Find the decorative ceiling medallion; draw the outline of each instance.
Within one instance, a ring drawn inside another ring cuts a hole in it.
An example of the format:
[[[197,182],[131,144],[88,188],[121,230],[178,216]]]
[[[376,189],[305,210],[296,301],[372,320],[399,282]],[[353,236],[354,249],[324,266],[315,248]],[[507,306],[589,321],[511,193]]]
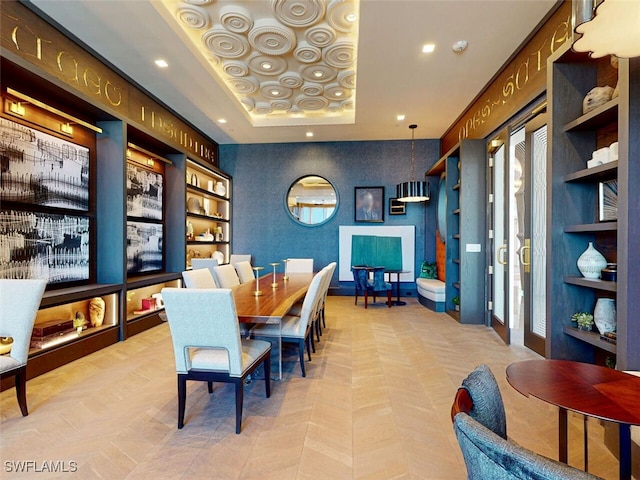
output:
[[[224,58],[238,58],[247,54],[249,50],[249,45],[247,39],[240,35],[227,31],[220,24],[207,31],[203,36],[202,40],[207,47],[215,54]]]
[[[238,101],[242,110],[254,126],[345,124],[355,122],[355,98],[357,59],[359,0],[160,0],[163,6],[170,11],[176,27],[182,30],[202,56],[213,75],[219,78]]]
[[[296,37],[294,32],[289,28],[280,24],[274,19],[258,19],[248,35],[249,42],[253,48],[265,54],[274,55],[283,55],[288,53],[295,48],[296,42]]]
[[[272,9],[275,17],[284,24],[293,27],[305,27],[313,25],[323,18],[325,11],[325,2],[318,0],[272,0]]]
[[[193,5],[183,5],[178,7],[177,14],[179,20],[183,23],[195,29],[201,29],[209,27],[209,18],[205,9],[201,7]]]
[[[234,33],[244,34],[252,28],[253,24],[253,20],[249,10],[240,6],[234,5],[226,5],[221,8],[219,16],[221,24],[228,30]]]

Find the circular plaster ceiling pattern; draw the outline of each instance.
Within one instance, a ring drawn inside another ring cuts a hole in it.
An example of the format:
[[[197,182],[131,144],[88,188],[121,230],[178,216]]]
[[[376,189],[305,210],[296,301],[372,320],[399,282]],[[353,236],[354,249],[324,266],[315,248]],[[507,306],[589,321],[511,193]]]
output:
[[[246,94],[251,94],[257,91],[259,87],[259,82],[255,77],[251,76],[245,77],[233,77],[228,80],[228,83],[234,88],[237,93],[248,95]]]
[[[343,100],[341,103],[343,109],[348,110],[353,110],[355,107],[354,101],[351,99],[346,99],[348,100]]]
[[[224,27],[217,25],[212,28],[203,34],[202,40],[207,47],[215,54],[221,57],[228,58],[239,58],[247,54],[249,50],[249,44],[244,36],[227,31]]]
[[[249,10],[239,5],[225,5],[220,10],[219,16],[221,24],[228,30],[234,33],[242,34],[247,32],[253,27],[253,19]]]
[[[350,97],[351,95],[351,89],[346,89],[337,83],[333,83],[328,85],[324,89],[324,96],[330,100],[340,101]]]
[[[300,88],[303,84],[303,80],[300,74],[296,72],[289,71],[282,74],[279,78],[279,83],[284,86],[293,89]]]
[[[315,96],[322,95],[324,91],[323,85],[309,82],[307,82],[302,85],[301,89],[302,93],[308,96]]]
[[[187,3],[194,5],[200,5],[205,6],[211,4],[213,0],[183,0]]]
[[[330,102],[326,109],[331,112],[339,112],[343,110],[341,103],[337,102]]]
[[[249,71],[249,67],[244,62],[235,60],[228,60],[224,62],[223,67],[224,72],[233,77],[242,77],[248,75]]]
[[[324,109],[330,102],[324,97],[320,96],[310,97],[303,95],[299,95],[295,100],[295,104],[299,109],[309,111],[316,111]]]
[[[331,81],[337,77],[337,71],[333,68],[323,63],[317,63],[301,67],[300,73],[304,79],[311,82],[326,83]]]
[[[282,86],[279,82],[275,81],[268,81],[262,83],[260,87],[260,92],[263,97],[270,100],[285,99],[291,97],[292,93],[293,93],[292,89]]]
[[[286,59],[282,57],[265,55],[258,53],[254,53],[249,57],[248,62],[249,67],[255,74],[270,76],[278,75],[284,72],[287,68],[287,63]]]
[[[271,102],[271,106],[273,110],[286,111],[290,110],[292,106],[291,102],[289,100],[285,99],[279,99],[277,100],[272,100]]]
[[[355,61],[355,50],[353,44],[349,41],[338,41],[323,49],[322,54],[324,62],[333,67],[338,68],[349,68]]]
[[[251,46],[262,53],[275,56],[287,54],[295,48],[296,44],[296,35],[291,29],[284,25],[280,24],[276,19],[264,18],[256,21],[253,26],[248,35],[248,39]]]
[[[328,3],[327,10],[327,20],[332,27],[340,32],[347,33],[351,31],[357,18],[357,14],[353,2],[349,2],[344,0],[332,0]]]
[[[275,17],[284,24],[293,27],[307,27],[316,23],[325,16],[325,1],[321,0],[272,0],[272,9]]]
[[[294,55],[297,60],[302,63],[313,63],[318,61],[322,58],[322,53],[321,49],[308,43],[308,42],[303,40],[299,42],[294,52]]]
[[[241,99],[241,102],[244,106],[246,110],[250,112],[254,110],[255,106],[255,101],[250,97],[245,97]]]
[[[256,102],[254,110],[257,113],[261,115],[267,115],[273,112],[273,109],[270,102],[262,101],[260,102]]]
[[[177,16],[179,21],[191,28],[198,29],[208,28],[209,24],[209,19],[208,14],[205,9],[199,6],[183,4],[177,8]]]
[[[355,77],[355,70],[342,70],[337,77],[339,84],[345,88],[354,89],[356,84]]]
[[[321,48],[328,46],[336,40],[336,33],[327,23],[323,23],[310,28],[305,32],[305,37],[309,44]]]

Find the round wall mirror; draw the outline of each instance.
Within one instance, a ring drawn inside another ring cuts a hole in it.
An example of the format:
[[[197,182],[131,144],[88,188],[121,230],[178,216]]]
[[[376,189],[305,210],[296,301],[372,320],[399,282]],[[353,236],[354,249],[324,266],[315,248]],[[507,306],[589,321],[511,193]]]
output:
[[[295,221],[303,225],[310,226],[318,226],[327,222],[335,215],[338,205],[338,197],[337,192],[333,185],[323,177],[314,175],[308,175],[300,178],[293,183],[289,189],[286,198],[286,207],[288,212]]]

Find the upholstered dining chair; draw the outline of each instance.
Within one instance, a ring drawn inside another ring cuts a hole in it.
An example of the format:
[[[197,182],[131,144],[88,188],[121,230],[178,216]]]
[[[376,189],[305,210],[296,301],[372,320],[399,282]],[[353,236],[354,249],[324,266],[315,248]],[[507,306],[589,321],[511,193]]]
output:
[[[264,365],[266,397],[270,398],[270,342],[241,339],[233,294],[230,289],[192,289],[164,288],[162,292],[173,344],[178,380],[178,429],[183,428],[186,402],[186,381],[204,381],[208,383],[209,393],[213,393],[213,382],[233,383],[235,387],[236,419],[236,433],[240,433],[241,429],[245,378],[255,370],[260,364]]]
[[[313,273],[314,263],[313,258],[289,258],[286,266],[288,274],[303,273]]]
[[[242,261],[235,264],[234,266],[237,272],[239,279],[242,284],[250,282],[256,279],[251,265],[249,261]]]
[[[511,441],[505,439],[498,435],[464,412],[460,412],[453,418],[454,430],[460,446],[467,469],[467,479],[472,480],[527,480],[531,479],[548,480],[596,480],[600,478],[593,475],[539,455]]]
[[[214,267],[214,270],[216,282],[220,288],[228,289],[240,285],[240,281],[237,273],[233,265],[230,264],[220,265],[221,266]]]
[[[18,403],[23,416],[28,416],[26,393],[26,371],[30,341],[34,323],[46,285],[46,280],[13,280],[1,279],[0,285],[0,337],[11,337],[13,341],[10,352],[5,355],[0,355],[0,378],[6,378],[15,377],[16,394]]]
[[[326,320],[325,311],[326,301],[333,276],[335,272],[337,266],[337,262],[332,262],[326,267],[328,270],[328,274],[325,279],[325,282],[320,312],[322,327],[326,329]]]
[[[212,274],[208,268],[200,268],[191,270],[183,271],[182,275],[186,288],[195,288],[204,289],[208,288],[212,289],[218,287]]]
[[[376,300],[376,294],[380,292],[386,292],[387,296],[387,304],[390,309],[392,304],[391,298],[392,292],[392,288],[391,284],[385,281],[384,277],[385,267],[377,267],[371,268],[355,266],[352,269],[354,277],[355,287],[355,304],[357,305],[359,293],[362,293],[364,297],[364,301],[365,309],[368,308],[368,299],[369,293],[373,293],[374,301]],[[373,280],[369,279],[369,272],[373,272]]]
[[[251,255],[249,254],[231,254],[229,263],[235,267],[239,262],[243,262],[245,261],[251,263]]]
[[[299,354],[299,359],[303,377],[306,377],[306,371],[304,361],[304,352],[306,347],[308,355],[308,360],[311,361],[311,345],[312,335],[311,328],[317,311],[321,290],[321,286],[325,272],[321,271],[314,276],[307,292],[305,296],[300,316],[287,315],[282,318],[280,327],[276,324],[259,324],[254,327],[251,332],[254,337],[276,337],[281,336],[282,343],[292,343],[297,345]]]
[[[214,268],[219,265],[218,259],[208,258],[193,258],[191,261],[192,270],[196,270],[206,268],[210,271],[211,275],[215,280],[215,275]]]

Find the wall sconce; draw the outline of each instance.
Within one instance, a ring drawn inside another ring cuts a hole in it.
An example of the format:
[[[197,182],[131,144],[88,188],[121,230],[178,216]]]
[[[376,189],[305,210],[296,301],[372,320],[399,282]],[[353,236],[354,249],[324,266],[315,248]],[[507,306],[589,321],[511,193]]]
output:
[[[5,102],[5,111],[8,113],[19,116],[23,116],[26,114],[26,110],[24,106],[21,102],[15,102],[7,99]]]

